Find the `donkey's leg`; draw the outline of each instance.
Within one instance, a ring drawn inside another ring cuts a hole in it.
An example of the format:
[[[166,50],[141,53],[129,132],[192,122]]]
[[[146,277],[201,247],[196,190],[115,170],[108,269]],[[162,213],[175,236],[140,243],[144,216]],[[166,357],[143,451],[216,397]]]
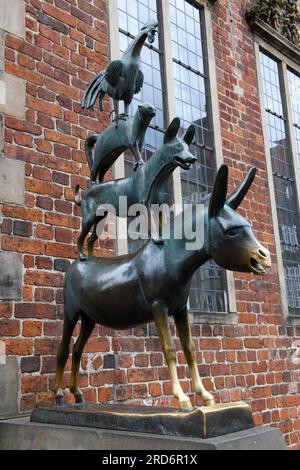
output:
[[[166,309],[157,302],[155,302],[152,307],[153,316],[154,318],[157,330],[161,343],[165,359],[169,369],[172,386],[173,395],[179,400],[179,404],[181,409],[185,411],[190,411],[193,409],[190,401],[183,391],[181,386],[177,375],[176,352],[175,344],[169,330],[168,317]]]
[[[63,333],[61,342],[58,348],[57,357],[57,363],[54,390],[53,390],[56,398],[56,402],[59,406],[63,404],[63,392],[61,388],[61,384],[64,372],[65,366],[69,356],[69,347],[72,334],[79,317],[79,313],[70,321],[66,314],[64,318],[63,329]]]
[[[83,350],[87,341],[90,336],[95,325],[95,322],[89,318],[89,317],[82,313],[81,316],[81,327],[79,336],[73,348],[72,357],[71,379],[70,386],[70,392],[74,395],[76,403],[80,403],[84,402],[83,395],[78,385],[78,379],[80,362]]]
[[[188,312],[187,307],[174,315],[175,322],[178,333],[186,359],[188,365],[191,373],[192,381],[196,394],[203,396],[205,406],[211,406],[215,404],[213,395],[208,392],[204,387],[200,378],[196,359],[193,351],[194,347],[191,334],[190,327],[188,319]]]
[[[106,218],[107,214],[107,212],[103,215],[105,216],[97,216],[95,220],[92,233],[88,240],[87,245],[88,252],[88,256],[93,256],[93,252],[95,243],[100,235],[101,235],[103,228],[102,226],[100,231],[98,224]],[[104,222],[103,226],[105,224]],[[98,227],[98,231],[97,228],[97,226]]]

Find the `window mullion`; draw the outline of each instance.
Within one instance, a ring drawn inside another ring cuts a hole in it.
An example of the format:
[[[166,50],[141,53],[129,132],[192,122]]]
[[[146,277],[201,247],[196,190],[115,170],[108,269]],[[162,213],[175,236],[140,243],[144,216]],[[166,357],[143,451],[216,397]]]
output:
[[[286,129],[292,154],[293,165],[294,169],[294,173],[298,203],[298,212],[300,217],[300,174],[298,168],[298,164],[296,146],[296,140],[294,132],[293,120],[292,115],[292,108],[287,77],[287,66],[285,62],[280,62],[281,82],[284,112],[286,119]]]
[[[160,27],[162,31],[162,36],[163,40],[162,45],[164,61],[163,67],[164,71],[165,86],[167,95],[166,97],[167,117],[168,123],[176,116],[176,110],[174,88],[173,70],[172,47],[170,26],[169,5],[169,1],[160,2],[161,14],[161,22]],[[176,211],[180,212],[182,208],[182,200],[181,181],[180,170],[178,167],[173,173],[173,192],[174,202],[176,205]]]
[[[110,61],[120,58],[119,30],[118,23],[118,0],[109,0],[109,34],[111,39],[109,42],[109,51]],[[125,218],[116,217],[116,243],[117,245],[116,250],[119,256],[120,255],[128,253],[127,226],[127,222]],[[116,161],[113,166],[113,179],[117,179],[124,178],[125,176],[124,154],[122,154]]]

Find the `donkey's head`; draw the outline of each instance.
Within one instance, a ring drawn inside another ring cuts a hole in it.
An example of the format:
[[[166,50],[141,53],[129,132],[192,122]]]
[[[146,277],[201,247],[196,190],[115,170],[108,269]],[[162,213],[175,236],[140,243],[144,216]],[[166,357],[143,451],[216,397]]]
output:
[[[266,274],[265,268],[269,268],[271,264],[270,254],[268,250],[261,245],[254,236],[250,223],[236,211],[251,186],[255,176],[256,168],[252,167],[238,188],[227,198],[228,168],[226,165],[222,165],[219,170],[216,177],[212,193],[210,197],[208,212],[208,236],[209,254],[219,265],[229,270],[244,272],[252,272],[255,274]]]
[[[176,166],[180,166],[182,168],[186,170],[190,168],[191,164],[196,162],[197,159],[190,153],[189,148],[193,140],[195,133],[195,127],[192,125],[188,128],[184,136],[180,139],[177,135],[180,127],[180,119],[177,117],[172,120],[165,133],[164,139],[164,143],[162,149],[166,161]]]

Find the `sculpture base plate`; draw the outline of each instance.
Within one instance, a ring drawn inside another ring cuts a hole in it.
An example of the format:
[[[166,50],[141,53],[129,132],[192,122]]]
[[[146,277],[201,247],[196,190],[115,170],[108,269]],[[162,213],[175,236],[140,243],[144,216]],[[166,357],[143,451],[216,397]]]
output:
[[[190,451],[199,452],[203,450],[285,450],[286,446],[283,438],[278,428],[259,426],[249,429],[213,438],[203,439],[134,432],[127,432],[76,426],[66,426],[50,424],[29,422],[28,416],[14,419],[0,420],[0,450],[94,450],[104,452],[108,454],[114,451],[133,452],[141,450],[153,452],[165,450],[177,452],[185,452]]]
[[[254,426],[250,408],[244,401],[225,404],[218,404],[214,406],[196,408],[190,412],[182,412],[173,408],[121,405],[97,405],[87,404],[56,406],[45,408],[38,408],[31,414],[31,422],[105,429],[186,437],[211,438],[248,429]]]

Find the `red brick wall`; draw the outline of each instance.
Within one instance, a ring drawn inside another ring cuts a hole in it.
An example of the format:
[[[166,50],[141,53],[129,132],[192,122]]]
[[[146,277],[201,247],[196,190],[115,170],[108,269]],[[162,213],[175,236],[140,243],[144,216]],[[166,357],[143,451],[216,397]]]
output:
[[[291,358],[293,341],[299,339],[300,327],[292,327],[283,317],[271,214],[268,187],[255,59],[253,37],[244,18],[244,12],[249,0],[240,2],[220,1],[214,9],[214,39],[217,68],[218,91],[221,119],[223,150],[225,162],[231,167],[230,176],[234,188],[250,165],[255,165],[259,170],[247,200],[243,202],[241,211],[252,223],[258,239],[269,249],[272,255],[272,273],[262,278],[246,274],[235,274],[235,284],[237,301],[238,325],[223,327],[220,331],[222,338],[222,352],[214,353],[217,363],[218,375],[233,375],[229,382],[234,388],[228,391],[221,390],[221,395],[250,400],[256,424],[271,424],[279,427],[285,435],[288,444],[299,448],[300,428],[300,403],[299,366],[293,365]],[[219,384],[223,389],[223,378],[219,377]],[[231,8],[232,22],[227,8]]]
[[[19,356],[21,378],[20,411],[30,411],[39,401],[51,401],[51,389],[55,367],[55,354],[62,326],[62,278],[66,259],[76,257],[75,242],[80,222],[79,213],[72,202],[72,189],[78,181],[84,187],[88,173],[83,147],[84,139],[91,130],[101,130],[108,122],[107,112],[99,116],[81,111],[80,98],[88,80],[107,63],[107,2],[100,0],[52,0],[48,1],[27,0],[26,24],[27,30],[25,41],[6,35],[6,72],[26,78],[27,84],[26,121],[5,118],[5,156],[26,160],[26,208],[2,205],[3,219],[1,241],[1,249],[23,253],[24,269],[23,301],[1,304],[0,332],[6,339],[8,354]],[[250,165],[258,166],[258,174],[252,189],[240,210],[252,222],[257,237],[271,251],[273,263],[272,272],[264,277],[255,277],[249,274],[235,274],[238,320],[236,325],[192,325],[200,373],[208,390],[214,390],[217,401],[247,400],[251,403],[256,424],[269,424],[280,427],[291,447],[300,448],[300,402],[299,369],[291,362],[292,342],[300,336],[300,327],[293,327],[283,318],[268,189],[252,35],[244,19],[246,1],[238,2],[220,0],[213,7],[213,28],[224,158],[230,169],[230,181],[232,189],[240,181]],[[177,404],[172,398],[168,374],[153,324],[127,332],[113,332],[98,326],[85,350],[80,381],[87,400],[103,402],[114,400],[152,401],[156,404]],[[177,339],[179,374],[185,391],[192,395],[187,368]],[[65,387],[69,379],[68,371],[65,375]]]
[[[77,257],[76,241],[80,224],[80,211],[73,202],[73,188],[78,182],[84,189],[89,173],[84,150],[84,139],[93,131],[101,131],[109,122],[109,101],[105,103],[105,113],[99,114],[83,111],[80,104],[84,89],[95,73],[107,66],[108,57],[107,2],[103,0],[49,0],[26,0],[26,36],[24,40],[6,33],[5,42],[5,72],[26,80],[26,114],[24,120],[8,117],[4,117],[5,135],[4,156],[25,161],[25,208],[2,203],[1,250],[23,253],[23,293],[21,302],[1,302],[0,307],[0,335],[6,338],[6,350],[9,355],[18,355],[21,377],[20,411],[32,410],[38,401],[48,399],[55,367],[55,355],[61,331],[63,314],[62,293],[63,273],[70,260]],[[90,350],[97,351],[104,347],[105,340],[93,338],[89,346]],[[97,252],[105,255],[112,252],[114,243],[108,242]]]

